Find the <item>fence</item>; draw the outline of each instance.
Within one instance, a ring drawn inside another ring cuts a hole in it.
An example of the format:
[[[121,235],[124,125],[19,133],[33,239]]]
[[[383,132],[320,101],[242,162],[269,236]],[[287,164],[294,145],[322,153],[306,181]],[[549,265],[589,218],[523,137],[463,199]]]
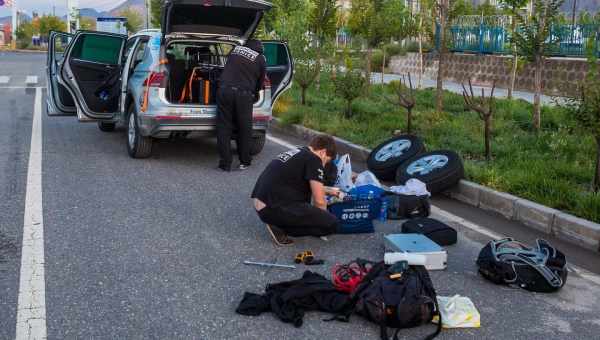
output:
[[[466,52],[484,54],[511,54],[510,32],[505,25],[500,26],[494,25],[488,25],[483,22],[478,25],[452,25],[449,29],[449,49],[453,52]],[[600,57],[600,24],[587,24],[585,25],[556,25],[552,27],[550,40],[556,42],[551,49],[550,56],[577,57],[585,57],[588,44],[590,42],[597,56]],[[437,25],[436,32],[436,49],[439,49],[439,25]]]

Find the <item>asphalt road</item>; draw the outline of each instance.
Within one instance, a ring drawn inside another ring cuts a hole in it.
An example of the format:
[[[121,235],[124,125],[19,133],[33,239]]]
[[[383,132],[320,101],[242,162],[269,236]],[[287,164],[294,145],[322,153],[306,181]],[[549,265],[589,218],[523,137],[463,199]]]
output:
[[[299,238],[293,247],[279,249],[274,247],[251,206],[249,196],[255,180],[269,160],[287,148],[270,140],[249,171],[224,174],[216,170],[217,155],[214,140],[157,142],[152,158],[137,161],[127,156],[123,128],[113,133],[102,133],[95,124],[81,124],[71,117],[51,118],[44,115],[42,122],[43,133],[42,190],[45,256],[45,304],[48,339],[103,338],[214,339],[378,339],[378,327],[355,316],[350,323],[323,322],[324,314],[309,312],[301,329],[282,323],[270,314],[253,317],[238,316],[234,310],[245,291],[262,292],[267,284],[299,278],[307,268],[329,276],[330,265],[359,257],[377,260],[383,256],[382,235],[399,230],[398,223],[377,224],[377,233],[364,235],[334,235],[327,242],[314,238]],[[557,294],[537,294],[487,283],[477,274],[474,262],[479,250],[491,238],[451,219],[443,218],[459,230],[459,243],[448,248],[449,259],[448,270],[430,272],[439,295],[461,294],[471,298],[481,313],[481,329],[445,330],[439,339],[600,339],[600,325],[597,310],[600,300],[600,286],[572,272],[565,287]],[[44,55],[0,54],[0,76],[10,75],[11,81],[0,89],[0,339],[14,339],[17,312],[23,221],[32,120],[35,92],[23,87],[27,75],[41,76],[39,86],[45,86],[43,75]],[[295,253],[309,248],[328,262],[326,266],[281,270],[267,270],[242,265],[244,259],[291,263]],[[443,200],[436,200],[436,204],[499,233],[519,233],[515,225],[495,225],[495,218]],[[584,267],[599,260],[596,254],[569,248],[567,255],[573,264]],[[400,331],[402,338],[421,338],[433,330],[432,326]]]

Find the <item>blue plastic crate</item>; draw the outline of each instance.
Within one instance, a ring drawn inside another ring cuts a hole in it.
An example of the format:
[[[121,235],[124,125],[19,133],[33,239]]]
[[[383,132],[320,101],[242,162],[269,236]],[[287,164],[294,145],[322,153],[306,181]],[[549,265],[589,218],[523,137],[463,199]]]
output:
[[[370,198],[362,195],[350,195],[351,199],[332,204],[327,209],[338,218],[340,226],[339,233],[343,234],[364,233],[370,233],[374,232],[373,220],[379,217],[381,202],[379,197]]]

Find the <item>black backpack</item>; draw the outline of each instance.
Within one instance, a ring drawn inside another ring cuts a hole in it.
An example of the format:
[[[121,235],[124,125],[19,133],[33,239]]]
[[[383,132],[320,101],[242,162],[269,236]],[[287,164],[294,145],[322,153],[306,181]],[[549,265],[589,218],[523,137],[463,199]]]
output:
[[[429,340],[435,338],[441,331],[442,324],[438,306],[436,293],[431,280],[427,271],[424,266],[409,266],[399,278],[394,279],[390,278],[389,267],[382,262],[374,266],[369,273],[361,282],[351,296],[354,312],[364,317],[380,326],[380,335],[382,340],[388,340],[387,327],[396,328],[393,339],[397,340],[400,329],[405,328],[411,328],[430,323],[436,314],[440,317],[436,331],[425,339]]]
[[[497,284],[513,284],[530,291],[539,292],[554,292],[563,287],[566,282],[568,271],[566,266],[567,262],[564,254],[542,239],[536,240],[536,248],[529,247],[510,238],[489,242],[481,251],[476,262],[479,268],[479,273],[485,278]]]

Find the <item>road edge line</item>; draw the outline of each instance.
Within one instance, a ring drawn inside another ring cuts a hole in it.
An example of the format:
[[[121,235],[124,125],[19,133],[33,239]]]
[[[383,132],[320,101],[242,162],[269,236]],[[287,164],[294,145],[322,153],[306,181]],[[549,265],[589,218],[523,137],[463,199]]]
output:
[[[24,220],[22,243],[20,277],[17,312],[16,333],[16,340],[29,339],[47,339],[45,298],[44,243],[42,192],[42,88],[37,86],[35,94],[30,150],[28,164],[27,181],[25,201]]]

